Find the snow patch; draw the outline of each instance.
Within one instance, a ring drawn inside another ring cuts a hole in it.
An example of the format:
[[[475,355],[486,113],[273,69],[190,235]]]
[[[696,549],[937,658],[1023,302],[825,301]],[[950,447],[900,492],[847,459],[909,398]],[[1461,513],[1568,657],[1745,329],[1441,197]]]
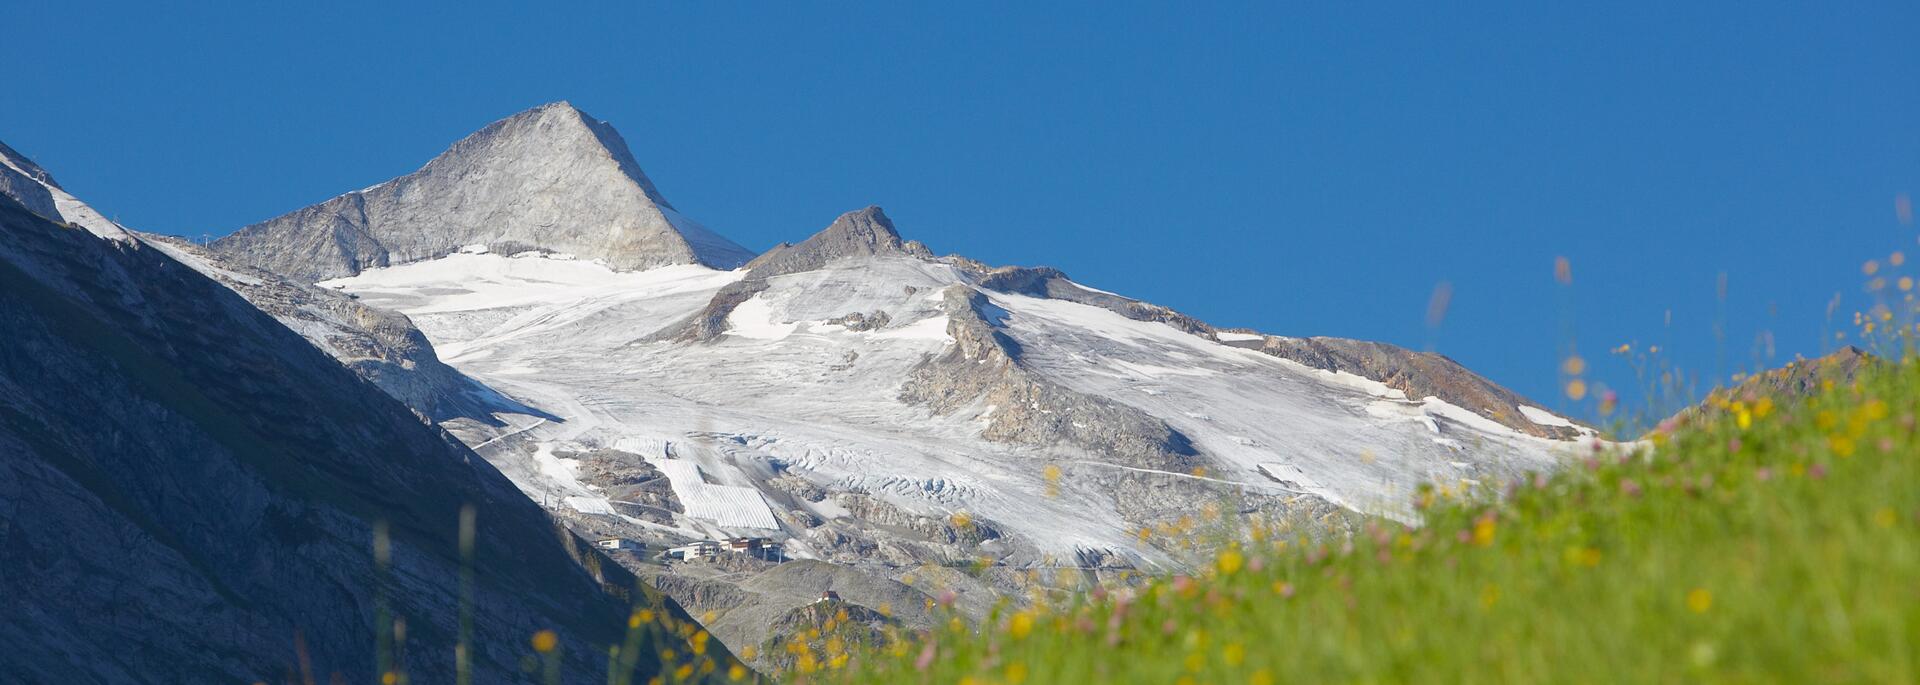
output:
[[[610,501],[604,498],[577,496],[568,496],[564,500],[567,505],[577,511],[584,514],[617,515],[617,511],[612,506]]]
[[[1498,435],[1522,435],[1516,431],[1468,409],[1454,405],[1434,396],[1427,396],[1421,401],[1423,409],[1430,415],[1454,421],[1465,425],[1477,431]]]
[[[952,341],[948,331],[949,318],[943,314],[923,319],[906,325],[873,332],[871,337],[877,339],[924,340]]]
[[[1519,404],[1516,409],[1527,419],[1537,425],[1555,427],[1567,427],[1572,428],[1576,426],[1569,420],[1551,413],[1543,409]]]
[[[783,340],[799,328],[799,323],[778,321],[773,309],[768,301],[762,297],[757,295],[737,305],[727,318],[727,334],[758,340]]]

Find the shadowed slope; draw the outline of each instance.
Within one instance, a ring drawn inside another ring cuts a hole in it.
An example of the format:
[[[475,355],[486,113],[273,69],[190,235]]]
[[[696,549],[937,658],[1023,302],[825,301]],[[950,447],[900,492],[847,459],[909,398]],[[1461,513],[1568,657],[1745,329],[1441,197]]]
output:
[[[571,651],[564,667],[570,682],[604,681],[604,645],[621,639],[633,578],[562,532],[492,467],[226,289],[141,242],[107,240],[45,221],[9,198],[0,200],[0,470],[0,656],[0,679],[29,682],[244,682],[281,679],[303,661],[356,682],[373,681],[376,598],[383,593],[407,626],[406,668],[421,682],[450,682],[458,605],[457,513],[467,503],[478,509],[475,663],[480,683],[514,678],[529,633],[552,628]],[[392,568],[376,574],[371,554],[375,521],[392,525]]]

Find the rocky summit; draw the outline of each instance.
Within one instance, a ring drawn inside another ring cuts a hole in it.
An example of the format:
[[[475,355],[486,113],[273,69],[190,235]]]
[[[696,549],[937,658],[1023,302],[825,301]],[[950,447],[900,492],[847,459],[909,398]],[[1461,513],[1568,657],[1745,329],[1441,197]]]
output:
[[[562,101],[502,119],[461,140],[418,171],[238,230],[213,244],[213,250],[237,261],[306,282],[355,275],[363,270],[440,257],[469,246],[483,246],[501,254],[537,248],[600,261],[620,270],[695,263],[728,270],[752,258],[754,254],[677,212],[642,171],[617,131]]]

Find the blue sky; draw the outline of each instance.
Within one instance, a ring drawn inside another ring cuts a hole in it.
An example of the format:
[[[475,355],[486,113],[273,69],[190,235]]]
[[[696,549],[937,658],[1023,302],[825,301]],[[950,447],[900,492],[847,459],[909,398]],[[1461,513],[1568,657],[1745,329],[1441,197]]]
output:
[[[1778,361],[1824,350],[1825,305],[1836,292],[1863,304],[1861,262],[1920,245],[1894,212],[1897,195],[1920,193],[1920,3],[1667,3],[1611,8],[1512,6],[1446,11],[1426,2],[1341,9],[1213,4],[583,3],[470,2],[403,8],[401,3],[232,3],[232,8],[20,0],[9,3],[0,139],[37,159],[73,192],[137,229],[213,235],[413,170],[460,136],[520,109],[563,98],[619,127],[660,189],[685,212],[756,250],[809,235],[844,210],[881,203],[909,237],[993,263],[1058,265],[1079,281],[1174,307],[1214,323],[1283,334],[1352,336],[1442,352],[1548,405],[1582,413],[1559,396],[1558,357],[1573,343],[1590,359],[1594,380],[1631,387],[1634,373],[1602,350],[1626,341],[1663,345],[1680,366],[1711,376],[1754,363],[1755,337],[1772,330]],[[1442,280],[1454,289],[1443,323],[1428,326],[1428,298]],[[1552,261],[1563,254],[1572,263],[1573,285],[1556,286]]]

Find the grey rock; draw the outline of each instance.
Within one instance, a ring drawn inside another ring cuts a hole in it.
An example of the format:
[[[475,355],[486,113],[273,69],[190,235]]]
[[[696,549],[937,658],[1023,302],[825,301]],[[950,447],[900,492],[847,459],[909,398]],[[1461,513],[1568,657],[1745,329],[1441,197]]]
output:
[[[948,331],[955,341],[943,354],[928,358],[914,368],[899,394],[904,403],[926,405],[939,416],[981,403],[998,406],[981,435],[991,440],[1043,447],[1066,442],[1129,467],[1185,472],[1205,462],[1188,439],[1163,421],[1130,406],[1106,398],[1079,393],[1039,377],[1019,366],[1020,345],[995,327],[1001,314],[980,291],[960,284],[947,289],[944,300],[949,318]]]
[[[861,332],[883,328],[891,322],[891,317],[886,311],[875,311],[871,313],[854,312],[827,320],[824,323],[841,325],[850,331]]]
[[[958,525],[950,519],[913,515],[887,502],[862,493],[845,492],[834,495],[835,502],[847,510],[852,517],[866,524],[918,536],[922,540],[946,545],[959,546],[962,550],[989,540],[1000,538],[1002,534],[988,521],[976,519],[967,521],[965,525]],[[957,554],[947,558],[962,556]]]
[[[1417,352],[1384,343],[1327,337],[1297,338],[1266,337],[1257,349],[1268,354],[1293,360],[1315,368],[1346,372],[1372,379],[1404,392],[1411,398],[1438,397],[1452,404],[1466,408],[1515,430],[1532,435],[1558,439],[1572,439],[1579,434],[1574,428],[1537,425],[1519,413],[1516,406],[1543,406],[1496,384],[1443,355],[1429,352]]]
[[[781,275],[816,270],[838,260],[893,255],[901,255],[931,258],[932,254],[925,246],[915,242],[903,241],[891,221],[878,206],[871,206],[858,210],[844,213],[822,231],[797,244],[777,246],[747,264],[749,279],[763,279]]]
[[[618,132],[563,102],[546,105],[500,120],[458,142],[417,172],[244,228],[212,244],[216,252],[304,283],[352,275],[368,268],[435,258],[476,243],[505,253],[536,248],[601,261],[616,269],[643,269],[661,265],[698,263],[730,269],[753,257],[751,252],[680,215],[642,172]]]

